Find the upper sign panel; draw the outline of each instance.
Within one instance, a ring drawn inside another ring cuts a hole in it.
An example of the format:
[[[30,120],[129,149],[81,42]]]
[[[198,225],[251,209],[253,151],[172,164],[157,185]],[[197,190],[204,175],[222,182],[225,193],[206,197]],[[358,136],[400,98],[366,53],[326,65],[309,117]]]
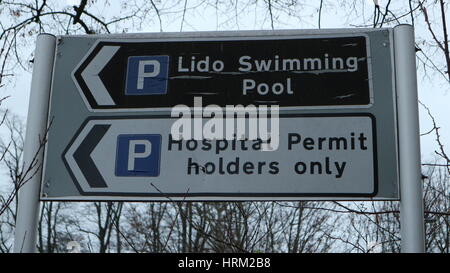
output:
[[[73,72],[72,77],[82,96],[89,110],[140,109],[165,109],[181,104],[192,106],[195,96],[202,96],[204,105],[215,104],[220,106],[241,104],[266,105],[276,104],[283,108],[338,108],[367,107],[372,104],[369,48],[367,35],[350,35],[337,37],[317,36],[307,37],[303,36],[284,38],[262,37],[257,39],[229,37],[218,40],[147,40],[139,39],[117,40],[98,40],[89,51]]]

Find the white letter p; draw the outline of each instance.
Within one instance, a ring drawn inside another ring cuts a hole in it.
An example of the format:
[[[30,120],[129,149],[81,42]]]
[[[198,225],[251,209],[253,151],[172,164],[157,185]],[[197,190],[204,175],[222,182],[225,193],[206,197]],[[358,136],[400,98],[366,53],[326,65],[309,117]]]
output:
[[[153,77],[157,76],[160,72],[160,65],[159,61],[155,60],[142,60],[144,61],[139,61],[138,74],[137,85],[137,89],[143,89],[144,87],[144,79],[146,78]],[[151,72],[145,72],[145,66],[147,66],[148,65],[152,65],[153,67],[153,71]]]
[[[128,163],[128,171],[134,171],[135,169],[135,159],[140,158],[145,158],[149,156],[151,154],[152,146],[151,142],[148,140],[130,140],[129,144]],[[136,152],[136,146],[138,145],[142,145],[145,147],[144,148],[143,152]]]

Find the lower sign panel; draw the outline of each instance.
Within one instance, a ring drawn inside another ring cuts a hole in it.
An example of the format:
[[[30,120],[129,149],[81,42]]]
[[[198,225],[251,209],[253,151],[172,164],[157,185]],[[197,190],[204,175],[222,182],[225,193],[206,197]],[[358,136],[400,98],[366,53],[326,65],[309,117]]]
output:
[[[67,148],[62,157],[69,172],[81,195],[87,198],[98,196],[114,196],[118,199],[153,200],[166,200],[170,198],[181,200],[243,200],[280,199],[293,200],[305,197],[344,198],[349,197],[374,197],[377,192],[377,180],[375,118],[368,114],[346,115],[282,115],[279,120],[279,147],[273,151],[264,151],[262,148],[264,141],[260,139],[250,140],[175,140],[171,134],[171,126],[176,119],[134,116],[123,118],[99,118],[87,120]]]

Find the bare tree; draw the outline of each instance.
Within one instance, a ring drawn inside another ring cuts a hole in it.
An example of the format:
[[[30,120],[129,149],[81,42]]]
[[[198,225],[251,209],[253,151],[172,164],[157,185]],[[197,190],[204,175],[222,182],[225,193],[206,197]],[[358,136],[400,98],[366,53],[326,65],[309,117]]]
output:
[[[87,203],[81,206],[79,216],[76,220],[72,221],[72,223],[76,228],[74,233],[84,234],[85,245],[87,246],[90,252],[104,253],[114,251],[112,241],[114,238],[114,232],[117,232],[116,226],[118,226],[120,222],[119,220],[121,216],[122,212],[123,203],[119,202],[94,202],[92,203]],[[121,249],[122,246],[116,245],[116,249]],[[115,242],[120,244],[120,240]]]

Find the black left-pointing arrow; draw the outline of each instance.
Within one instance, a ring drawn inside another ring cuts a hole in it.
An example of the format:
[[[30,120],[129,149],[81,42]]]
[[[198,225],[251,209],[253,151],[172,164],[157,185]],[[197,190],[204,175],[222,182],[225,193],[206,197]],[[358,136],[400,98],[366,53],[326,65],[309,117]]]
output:
[[[95,188],[105,188],[108,186],[96,166],[90,155],[95,148],[106,133],[111,125],[94,125],[77,149],[74,153],[73,156],[80,169],[87,181],[90,187]]]

